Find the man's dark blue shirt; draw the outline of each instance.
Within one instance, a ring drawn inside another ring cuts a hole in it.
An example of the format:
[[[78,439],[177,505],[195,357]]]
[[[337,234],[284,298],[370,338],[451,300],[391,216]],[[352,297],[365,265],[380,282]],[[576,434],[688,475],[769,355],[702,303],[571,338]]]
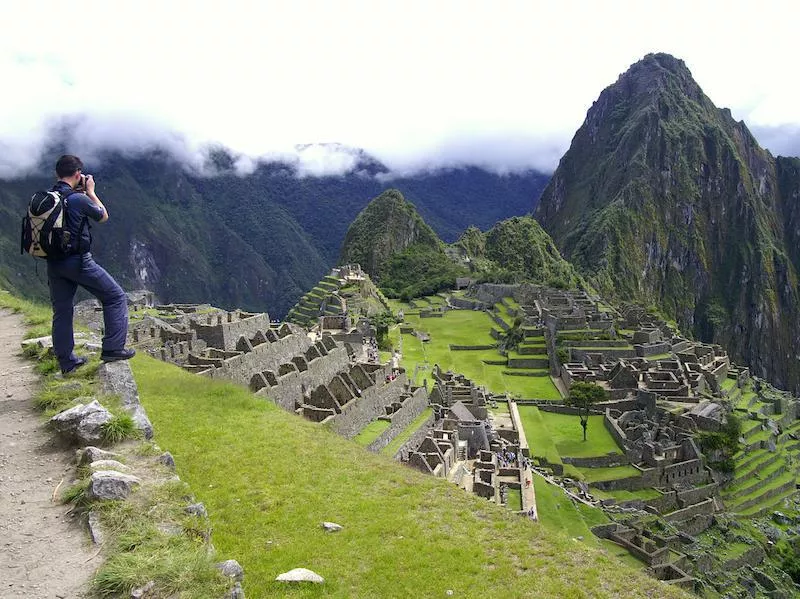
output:
[[[67,208],[65,226],[72,240],[77,240],[80,233],[80,243],[70,243],[74,253],[81,254],[91,251],[91,237],[89,223],[83,220],[90,219],[98,222],[104,217],[104,211],[94,203],[83,193],[75,192],[69,184],[59,180],[52,189],[61,193],[61,197],[66,199]]]

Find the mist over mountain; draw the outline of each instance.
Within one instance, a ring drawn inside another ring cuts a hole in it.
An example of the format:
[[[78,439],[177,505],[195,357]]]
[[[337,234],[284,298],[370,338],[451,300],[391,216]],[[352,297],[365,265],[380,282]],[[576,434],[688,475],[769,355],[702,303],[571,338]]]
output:
[[[502,175],[474,167],[443,169],[396,177],[381,162],[362,151],[346,147],[306,146],[281,161],[255,162],[221,148],[209,148],[192,167],[169,149],[153,148],[125,153],[94,150],[90,147],[59,142],[48,148],[51,159],[40,158],[35,168],[39,174],[0,181],[0,284],[30,296],[47,297],[43,262],[35,275],[33,258],[18,255],[19,222],[31,193],[51,186],[53,181],[47,174],[60,152],[85,150],[87,169],[96,175],[99,195],[109,207],[110,222],[94,227],[94,255],[127,289],[146,287],[155,290],[162,301],[208,301],[223,306],[267,311],[279,317],[336,262],[347,228],[369,201],[390,187],[400,189],[444,241],[453,241],[471,224],[487,229],[503,218],[528,212],[548,181],[548,175],[532,171]],[[331,155],[350,156],[351,164],[344,175],[336,165],[327,175],[313,175],[307,164],[315,164],[314,173],[327,172],[321,165]],[[295,156],[307,156],[305,164]]]
[[[755,373],[796,391],[800,388],[800,323],[798,203],[800,196],[800,160],[774,157],[760,146],[743,122],[734,121],[729,110],[717,108],[702,91],[683,62],[667,54],[652,54],[639,61],[602,92],[589,111],[541,198],[534,214],[564,254],[604,294],[621,299],[632,298],[657,306],[703,340],[722,343],[737,361],[751,365]]]

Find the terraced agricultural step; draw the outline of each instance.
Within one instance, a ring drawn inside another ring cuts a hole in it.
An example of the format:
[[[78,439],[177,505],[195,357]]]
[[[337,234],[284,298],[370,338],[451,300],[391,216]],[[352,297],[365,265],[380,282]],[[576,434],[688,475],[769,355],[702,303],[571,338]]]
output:
[[[298,312],[299,316],[307,320],[315,319],[318,315],[319,311],[318,309],[311,309],[303,307],[299,307]]]
[[[749,480],[744,479],[737,485],[726,490],[728,492],[723,492],[723,499],[732,500],[748,495],[779,477],[786,471],[787,465],[785,461],[781,458],[763,468],[758,468],[757,470]]]
[[[761,431],[761,421],[755,420],[747,420],[742,423],[742,435],[746,440]]]
[[[757,505],[747,509],[737,512],[738,516],[746,517],[750,518],[764,515],[776,509],[781,509],[783,501],[793,496],[798,492],[796,488],[793,488],[773,497],[766,502]]]
[[[769,499],[795,488],[796,484],[795,474],[792,472],[784,472],[781,476],[771,482],[765,487],[761,487],[753,493],[738,498],[734,501],[728,503],[729,509],[737,514],[763,503],[767,503]]]
[[[759,449],[745,455],[750,456],[740,463],[738,461],[735,465],[735,478],[739,478],[745,476],[749,476],[752,472],[754,468],[763,467],[771,463],[779,458],[778,452],[770,452],[765,449]]]

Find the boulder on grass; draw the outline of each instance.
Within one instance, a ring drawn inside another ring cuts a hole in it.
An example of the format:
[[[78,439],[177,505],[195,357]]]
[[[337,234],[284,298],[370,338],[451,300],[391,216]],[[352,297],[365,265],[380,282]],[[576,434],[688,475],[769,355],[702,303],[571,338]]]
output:
[[[276,577],[276,581],[293,583],[300,582],[307,582],[316,584],[320,584],[324,583],[324,578],[309,569],[303,568],[295,568]]]
[[[103,436],[102,426],[113,418],[112,414],[95,399],[87,404],[80,403],[55,415],[50,419],[50,423],[56,431],[77,441],[82,444],[91,444],[99,442]]]
[[[134,476],[110,470],[94,472],[91,476],[90,484],[88,490],[88,494],[90,498],[104,500],[117,500],[126,499],[130,494],[135,486],[141,484],[140,479]]]

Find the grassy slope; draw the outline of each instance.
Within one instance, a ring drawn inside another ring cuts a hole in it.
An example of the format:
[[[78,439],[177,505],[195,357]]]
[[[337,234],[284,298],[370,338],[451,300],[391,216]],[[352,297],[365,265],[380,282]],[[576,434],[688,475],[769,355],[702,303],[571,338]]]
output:
[[[427,363],[429,369],[424,371],[416,383],[421,384],[424,377],[430,379],[430,368],[437,363],[441,368],[463,374],[479,385],[486,386],[489,391],[496,393],[510,393],[518,397],[559,400],[561,396],[548,376],[535,377],[506,375],[507,366],[484,364],[483,360],[501,360],[505,359],[495,350],[463,350],[451,351],[448,345],[489,345],[497,343],[488,332],[495,324],[485,312],[466,310],[450,310],[441,318],[424,318],[411,314],[405,314],[405,323],[420,331],[430,333],[431,340],[424,343],[412,335],[402,335],[403,365],[411,375],[416,365]]]
[[[427,477],[378,455],[368,454],[356,445],[253,396],[241,387],[207,380],[144,356],[132,361],[142,401],[155,425],[157,443],[174,454],[180,475],[196,490],[197,498],[207,504],[214,526],[214,543],[221,555],[236,557],[245,566],[245,589],[249,596],[416,597],[442,596],[450,588],[460,597],[498,596],[517,597],[677,597],[686,595],[620,564],[614,558],[591,550],[561,534],[529,522],[440,480]],[[325,586],[287,588],[271,581],[279,573],[295,567],[309,567],[327,578]],[[345,527],[342,533],[328,535],[320,530],[322,520],[334,520]]]

